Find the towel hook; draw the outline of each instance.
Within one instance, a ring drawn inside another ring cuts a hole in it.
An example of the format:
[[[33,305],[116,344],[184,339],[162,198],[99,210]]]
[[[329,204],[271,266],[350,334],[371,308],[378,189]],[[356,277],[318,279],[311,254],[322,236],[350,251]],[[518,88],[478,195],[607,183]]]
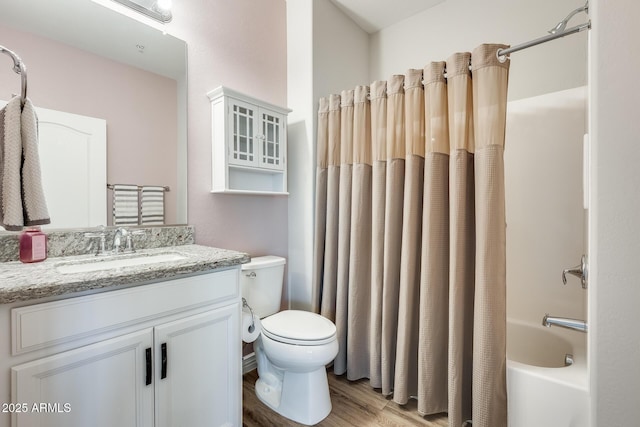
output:
[[[6,54],[11,57],[14,63],[13,71],[21,76],[21,107],[24,107],[26,101],[27,93],[27,75],[26,66],[19,56],[12,51],[0,45],[0,52]]]

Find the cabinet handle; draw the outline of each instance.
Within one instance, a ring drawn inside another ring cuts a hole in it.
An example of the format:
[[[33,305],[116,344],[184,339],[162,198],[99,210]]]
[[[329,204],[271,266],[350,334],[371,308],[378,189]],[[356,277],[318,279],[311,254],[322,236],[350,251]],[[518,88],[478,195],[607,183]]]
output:
[[[146,380],[145,382],[147,386],[151,384],[152,382],[152,349],[148,347],[145,351],[146,355]]]
[[[165,379],[167,374],[167,347],[166,343],[162,343],[161,346],[161,379]]]

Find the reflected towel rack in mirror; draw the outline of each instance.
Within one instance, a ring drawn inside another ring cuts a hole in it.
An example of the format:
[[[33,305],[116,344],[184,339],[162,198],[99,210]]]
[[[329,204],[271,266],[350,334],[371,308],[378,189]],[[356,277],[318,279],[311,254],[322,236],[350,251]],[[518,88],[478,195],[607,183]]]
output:
[[[170,190],[170,186],[158,186],[163,188],[165,192],[169,192]],[[107,184],[107,188],[113,190],[114,186],[114,184]],[[138,190],[139,192],[142,188],[142,186],[138,185]]]
[[[27,95],[27,79],[26,66],[19,56],[12,51],[0,45],[0,52],[6,54],[11,57],[14,63],[13,70],[15,72],[21,76],[21,106],[24,107]]]

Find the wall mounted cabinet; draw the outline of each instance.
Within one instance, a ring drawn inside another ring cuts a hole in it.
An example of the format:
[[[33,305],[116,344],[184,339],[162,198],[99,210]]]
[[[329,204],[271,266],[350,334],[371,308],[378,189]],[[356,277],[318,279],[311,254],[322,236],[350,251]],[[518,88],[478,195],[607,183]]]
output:
[[[270,104],[221,86],[207,94],[211,101],[212,125],[212,192],[219,193],[287,195],[287,138],[286,134],[287,115],[291,110]]]

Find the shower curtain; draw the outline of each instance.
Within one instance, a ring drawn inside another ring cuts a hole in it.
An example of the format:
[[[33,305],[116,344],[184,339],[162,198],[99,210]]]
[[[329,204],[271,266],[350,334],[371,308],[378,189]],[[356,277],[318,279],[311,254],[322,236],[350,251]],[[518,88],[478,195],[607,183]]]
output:
[[[505,45],[485,44],[468,53],[455,53],[445,62],[433,62],[424,68],[362,86],[320,100],[318,114],[314,264],[314,309],[336,323],[340,349],[333,366],[335,374],[346,374],[349,379],[369,378],[372,385],[401,405],[416,396],[420,414],[448,413],[449,425],[457,427],[472,419],[474,427],[506,427],[506,286],[504,180],[503,157],[509,60],[501,64],[495,53]]]

